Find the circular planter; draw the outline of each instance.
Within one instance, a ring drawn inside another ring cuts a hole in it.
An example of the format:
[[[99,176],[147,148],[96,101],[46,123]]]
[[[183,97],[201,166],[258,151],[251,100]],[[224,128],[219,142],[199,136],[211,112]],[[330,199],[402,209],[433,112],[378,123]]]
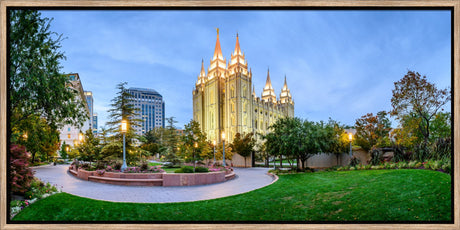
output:
[[[78,178],[85,180],[102,183],[133,186],[186,186],[212,184],[223,182],[235,178],[235,173],[229,170],[216,172],[200,173],[192,173],[194,174],[186,173],[129,173],[107,172],[100,174],[96,171],[87,171],[83,169],[77,169],[75,165],[71,165],[69,168],[70,173]]]

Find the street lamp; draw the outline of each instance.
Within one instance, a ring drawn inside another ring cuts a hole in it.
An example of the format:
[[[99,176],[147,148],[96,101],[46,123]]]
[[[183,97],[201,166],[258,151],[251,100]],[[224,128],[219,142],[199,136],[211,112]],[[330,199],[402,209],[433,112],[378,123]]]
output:
[[[196,162],[195,159],[195,152],[198,147],[198,143],[196,141],[194,144],[193,159],[192,159],[194,164],[193,173],[195,173]]]
[[[215,165],[216,159],[215,158],[215,154],[216,140],[214,140],[213,143],[213,152],[214,160],[213,165]]]
[[[350,131],[349,135],[350,147],[350,160],[352,156],[352,145],[353,135]]]
[[[82,143],[83,139],[83,134],[81,133],[79,133],[79,142]]]
[[[127,131],[127,122],[126,120],[122,120],[121,123],[121,131],[123,134],[123,163],[121,169],[122,173],[127,168],[125,152],[125,135]]]
[[[221,164],[225,167],[226,166],[225,161],[225,134],[226,133],[222,132],[223,149],[223,164]]]

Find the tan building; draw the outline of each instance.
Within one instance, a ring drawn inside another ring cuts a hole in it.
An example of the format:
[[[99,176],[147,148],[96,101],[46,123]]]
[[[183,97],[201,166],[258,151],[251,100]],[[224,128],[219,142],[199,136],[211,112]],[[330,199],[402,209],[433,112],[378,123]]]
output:
[[[268,130],[268,127],[279,118],[288,116],[289,117],[294,117],[294,102],[287,86],[286,77],[284,79],[284,85],[278,100],[272,86],[269,71],[267,73],[266,83],[260,98],[256,96],[252,80],[252,72],[249,68],[244,54],[241,50],[237,33],[236,38],[236,43],[235,48],[228,63],[222,54],[219,38],[219,32],[217,29],[217,37],[214,54],[206,73],[203,60],[202,62],[201,71],[198,77],[193,93],[193,119],[200,123],[202,130],[206,133],[208,140],[216,140],[221,143],[221,133],[225,133],[225,143],[232,142],[236,133],[248,133],[252,132],[265,134]]]
[[[71,125],[64,125],[60,130],[60,135],[61,147],[64,142],[72,147],[78,145],[80,140],[80,136],[84,134],[87,130],[92,128],[92,123],[91,112],[90,108],[88,104],[87,96],[89,96],[88,92],[84,90],[78,73],[72,73],[67,75],[70,79],[70,84],[68,87],[72,89],[77,92],[79,96],[74,98],[78,101],[83,101],[85,107],[85,111],[90,119],[84,121],[83,126],[79,127]],[[92,93],[91,96],[92,98]]]

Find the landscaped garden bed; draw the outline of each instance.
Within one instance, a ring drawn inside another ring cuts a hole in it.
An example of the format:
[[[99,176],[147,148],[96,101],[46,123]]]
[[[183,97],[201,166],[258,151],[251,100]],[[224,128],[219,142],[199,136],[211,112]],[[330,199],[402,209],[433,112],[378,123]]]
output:
[[[212,167],[208,168],[204,167],[196,167],[196,173],[193,173],[193,167],[189,166],[184,166],[176,170],[176,173],[166,173],[160,166],[142,167],[129,167],[122,173],[118,167],[107,166],[103,169],[96,169],[85,165],[85,168],[79,167],[79,163],[73,163],[69,168],[70,173],[78,178],[85,180],[101,183],[134,186],[183,186],[200,185],[217,183],[226,181],[234,178],[235,174],[232,168],[218,167]]]

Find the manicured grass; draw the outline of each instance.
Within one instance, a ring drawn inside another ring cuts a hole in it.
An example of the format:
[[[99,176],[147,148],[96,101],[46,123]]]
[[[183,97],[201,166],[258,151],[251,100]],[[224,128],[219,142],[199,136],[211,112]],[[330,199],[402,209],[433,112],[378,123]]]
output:
[[[199,221],[362,221],[450,221],[451,215],[451,180],[450,175],[435,171],[425,170],[381,170],[321,172],[302,174],[281,175],[279,180],[271,185],[248,193],[222,198],[204,201],[177,203],[153,204],[127,203],[114,203],[83,198],[64,193],[57,194],[36,202],[18,214],[13,220],[48,221]]]
[[[162,163],[150,162],[149,161],[148,166],[153,166],[164,165]]]

